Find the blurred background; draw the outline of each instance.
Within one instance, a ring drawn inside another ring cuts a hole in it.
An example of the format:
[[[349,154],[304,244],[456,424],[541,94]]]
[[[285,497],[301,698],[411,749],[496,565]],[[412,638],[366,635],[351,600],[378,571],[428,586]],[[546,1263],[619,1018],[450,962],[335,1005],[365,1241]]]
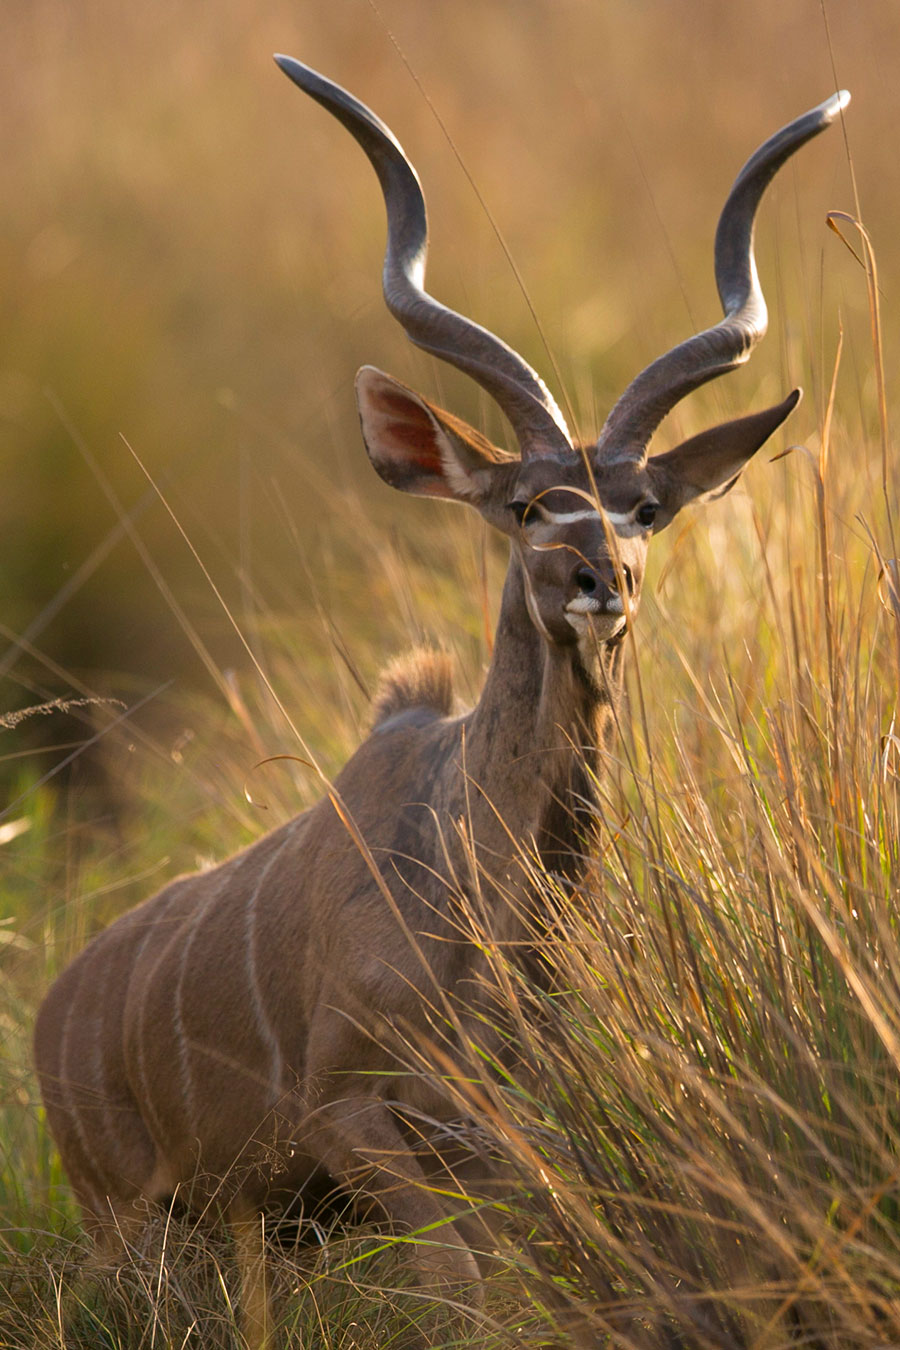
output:
[[[841,327],[844,341],[839,406],[848,445],[872,436],[871,349],[862,270],[824,222],[827,209],[858,210],[854,190],[878,257],[887,350],[897,325],[899,6],[892,0],[725,3],[709,0],[345,0],[220,0],[201,6],[166,0],[140,7],[107,0],[7,0],[0,23],[0,159],[3,181],[0,250],[0,432],[4,470],[0,507],[0,771],[7,796],[69,757],[100,770],[78,750],[118,719],[168,737],[170,748],[190,732],[183,709],[194,698],[243,721],[254,753],[295,747],[288,736],[257,744],[241,681],[258,681],[251,650],[302,730],[327,755],[336,715],[361,724],[373,672],[397,648],[436,631],[458,649],[471,694],[486,659],[504,551],[459,511],[394,495],[370,471],[358,432],[351,382],[360,363],[377,363],[503,441],[504,424],[476,387],[412,349],[385,311],[379,291],[384,216],[374,175],[348,134],[277,72],[270,54],[285,50],[345,84],[389,122],[420,171],[432,215],[431,292],[500,333],[542,371],[589,437],[626,381],[665,348],[719,317],[710,261],[716,217],[736,171],[761,139],[841,85],[854,94],[846,125],[806,148],[778,179],[761,212],[757,249],[772,316],[769,337],[748,368],[691,398],[660,430],[658,450],[717,418],[772,402],[802,378],[808,395],[778,443],[816,446]],[[880,479],[880,460],[859,456],[859,501]],[[690,590],[678,597],[678,623],[689,622]],[[69,705],[46,716],[30,710],[57,698]],[[765,464],[752,491],[765,510]],[[325,704],[307,701],[319,680]]]

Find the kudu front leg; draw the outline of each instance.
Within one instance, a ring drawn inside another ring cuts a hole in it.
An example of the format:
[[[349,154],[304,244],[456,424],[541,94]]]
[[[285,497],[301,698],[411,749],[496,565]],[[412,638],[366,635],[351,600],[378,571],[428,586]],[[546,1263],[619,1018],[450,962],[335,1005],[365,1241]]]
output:
[[[429,1185],[427,1176],[405,1139],[398,1121],[384,1101],[360,1095],[319,1103],[314,1112],[306,1147],[339,1181],[374,1198],[398,1231],[414,1235],[415,1251],[414,1263],[421,1286],[456,1297],[463,1290],[470,1305],[480,1304],[482,1296],[479,1267],[466,1242]]]
[[[263,1216],[257,1206],[238,1196],[229,1206],[228,1223],[234,1240],[240,1279],[239,1326],[248,1350],[269,1350],[271,1321],[266,1275]]]

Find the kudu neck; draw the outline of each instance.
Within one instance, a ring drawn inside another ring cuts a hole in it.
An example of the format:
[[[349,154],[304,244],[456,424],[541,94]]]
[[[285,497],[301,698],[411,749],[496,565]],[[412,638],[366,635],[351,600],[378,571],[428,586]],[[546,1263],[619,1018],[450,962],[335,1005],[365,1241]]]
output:
[[[607,745],[623,685],[623,642],[599,643],[585,655],[576,643],[565,645],[549,643],[536,627],[529,613],[521,564],[513,552],[505,581],[491,663],[480,700],[473,715],[479,721],[482,715],[496,726],[506,719],[531,732],[536,748],[565,743],[591,749]]]
[[[576,645],[551,645],[536,629],[528,612],[521,566],[514,553],[507,573],[492,660],[481,698],[466,722],[467,776],[480,785],[502,819],[510,838],[534,839],[547,866],[562,872],[578,871],[575,855],[582,851],[579,842],[600,767],[598,760],[614,739],[616,707],[622,685],[622,644],[598,645],[596,661],[588,670]]]

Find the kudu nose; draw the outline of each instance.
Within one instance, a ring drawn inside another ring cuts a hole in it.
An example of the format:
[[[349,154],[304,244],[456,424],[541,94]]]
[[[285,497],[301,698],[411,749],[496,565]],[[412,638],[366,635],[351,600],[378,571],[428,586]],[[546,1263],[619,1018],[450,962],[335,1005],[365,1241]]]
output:
[[[610,563],[600,569],[581,564],[575,569],[573,580],[576,588],[581,595],[601,599],[605,593],[619,594],[619,580],[615,567]],[[630,567],[625,563],[620,563],[621,575],[630,596],[634,594],[634,578]]]
[[[595,570],[587,566],[582,565],[576,569],[574,577],[575,586],[582,595],[593,596],[602,591],[604,583]]]

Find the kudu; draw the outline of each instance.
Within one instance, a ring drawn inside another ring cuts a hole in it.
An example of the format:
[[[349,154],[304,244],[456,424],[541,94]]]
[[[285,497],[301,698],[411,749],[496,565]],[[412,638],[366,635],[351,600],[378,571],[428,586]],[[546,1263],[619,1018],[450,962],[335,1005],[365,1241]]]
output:
[[[510,893],[528,896],[523,852],[563,876],[578,878],[595,781],[608,748],[623,678],[624,635],[637,610],[649,540],[691,500],[725,492],[798,401],[798,390],[776,406],[704,431],[668,452],[648,457],[648,441],[663,418],[687,393],[744,362],[766,329],[767,315],[753,255],[754,216],[765,187],[791,154],[833,121],[848,99],[838,94],[776,133],[748,160],[725,203],[715,240],[715,272],[725,318],[673,348],[636,377],[611,410],[595,444],[574,445],[561,411],[538,374],[499,338],[437,302],[423,290],[428,226],[416,172],[387,126],[347,92],[288,57],[276,58],[283,71],[349,129],[374,166],[386,200],[388,238],[383,281],[386,303],[414,343],[472,376],[496,401],[517,436],[521,457],[506,455],[457,418],[373,367],[360,370],[356,387],[365,448],[381,478],[402,491],[467,503],[509,539],[510,555],[490,667],[476,707],[454,716],[446,666],[433,655],[414,655],[387,672],[376,699],[372,730],[320,803],[214,869],[178,879],[98,935],[52,986],[38,1016],[35,1049],[48,1120],[87,1223],[102,1242],[127,1239],[151,1202],[178,1195],[197,1209],[214,1198],[240,1233],[265,1209],[300,1193],[315,1170],[363,1191],[411,1241],[422,1285],[476,1284],[479,1272],[463,1217],[430,1185],[411,1119],[446,1120],[459,1112],[439,1078],[405,1072],[390,1039],[391,1028],[424,1040],[444,996],[462,1034],[474,1024],[485,976],[483,949],[461,936],[459,913],[475,874],[498,941],[520,939]]]

